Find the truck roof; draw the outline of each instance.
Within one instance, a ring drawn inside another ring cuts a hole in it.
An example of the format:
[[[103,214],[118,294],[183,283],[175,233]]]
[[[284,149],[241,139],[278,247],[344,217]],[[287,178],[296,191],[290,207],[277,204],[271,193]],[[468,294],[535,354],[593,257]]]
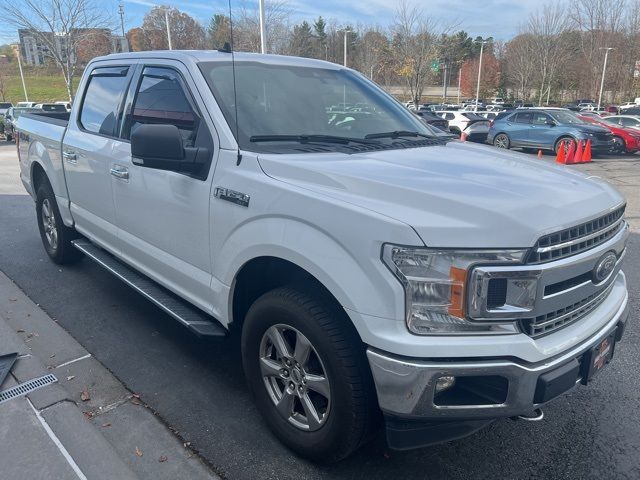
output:
[[[155,50],[151,51],[133,52],[113,54],[94,58],[92,62],[123,59],[167,59],[191,62],[229,61],[232,54],[215,50]],[[314,59],[290,56],[269,54],[263,54],[244,52],[234,52],[234,58],[235,62],[259,62],[276,65],[298,66],[322,68],[327,69],[341,69],[345,67],[327,61]]]

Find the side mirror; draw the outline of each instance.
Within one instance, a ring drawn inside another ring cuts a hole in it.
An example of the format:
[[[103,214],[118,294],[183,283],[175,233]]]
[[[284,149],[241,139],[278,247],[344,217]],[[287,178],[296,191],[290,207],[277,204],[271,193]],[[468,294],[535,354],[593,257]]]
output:
[[[182,172],[196,172],[207,162],[208,150],[204,148],[184,148],[183,139],[179,130],[175,125],[161,124],[142,124],[131,131],[131,147],[132,163],[142,167]]]

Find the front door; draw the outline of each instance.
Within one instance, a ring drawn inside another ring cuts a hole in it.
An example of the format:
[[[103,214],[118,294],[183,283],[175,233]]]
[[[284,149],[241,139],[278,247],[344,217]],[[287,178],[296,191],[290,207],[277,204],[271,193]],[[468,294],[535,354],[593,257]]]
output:
[[[124,259],[157,281],[205,310],[210,310],[212,298],[210,293],[211,265],[209,231],[210,224],[209,200],[213,169],[208,165],[200,176],[134,165],[131,160],[131,149],[128,140],[132,131],[142,124],[170,124],[179,127],[185,147],[206,147],[212,156],[218,152],[214,150],[212,136],[195,103],[192,92],[196,91],[187,72],[176,62],[175,68],[145,66],[132,84],[122,132],[123,142],[111,166],[115,173],[112,178],[119,239],[122,249],[121,254]]]

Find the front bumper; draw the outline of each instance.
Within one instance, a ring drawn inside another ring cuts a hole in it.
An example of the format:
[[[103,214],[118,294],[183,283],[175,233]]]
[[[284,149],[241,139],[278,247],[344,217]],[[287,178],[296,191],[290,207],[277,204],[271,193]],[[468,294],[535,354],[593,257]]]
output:
[[[616,340],[620,339],[629,314],[628,299],[625,287],[625,297],[613,317],[589,339],[557,356],[536,364],[527,363],[508,358],[463,359],[415,359],[396,356],[369,347],[367,353],[377,391],[379,404],[387,420],[388,441],[392,448],[412,448],[462,437],[472,433],[498,418],[530,414],[535,409],[570,389],[582,381],[584,369],[580,365],[586,353],[594,346],[614,332]],[[450,395],[456,387],[437,396],[435,390],[437,379],[446,376],[453,376],[457,378],[458,396]],[[552,387],[541,387],[547,379],[559,377],[563,378]]]

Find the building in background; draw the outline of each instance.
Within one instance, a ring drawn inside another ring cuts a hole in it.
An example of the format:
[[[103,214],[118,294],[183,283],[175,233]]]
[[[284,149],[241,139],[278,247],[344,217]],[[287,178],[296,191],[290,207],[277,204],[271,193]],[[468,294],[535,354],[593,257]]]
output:
[[[113,35],[109,29],[77,29],[74,33],[82,37],[77,50],[71,54],[76,55],[81,65],[85,64],[96,56],[130,51],[125,37]],[[65,60],[66,50],[64,42],[67,41],[65,36],[54,34],[50,32],[36,32],[21,28],[18,32],[22,57],[25,64],[35,66],[44,65],[51,58],[50,49],[51,44],[61,53],[62,60]],[[43,41],[43,36],[47,41]]]

